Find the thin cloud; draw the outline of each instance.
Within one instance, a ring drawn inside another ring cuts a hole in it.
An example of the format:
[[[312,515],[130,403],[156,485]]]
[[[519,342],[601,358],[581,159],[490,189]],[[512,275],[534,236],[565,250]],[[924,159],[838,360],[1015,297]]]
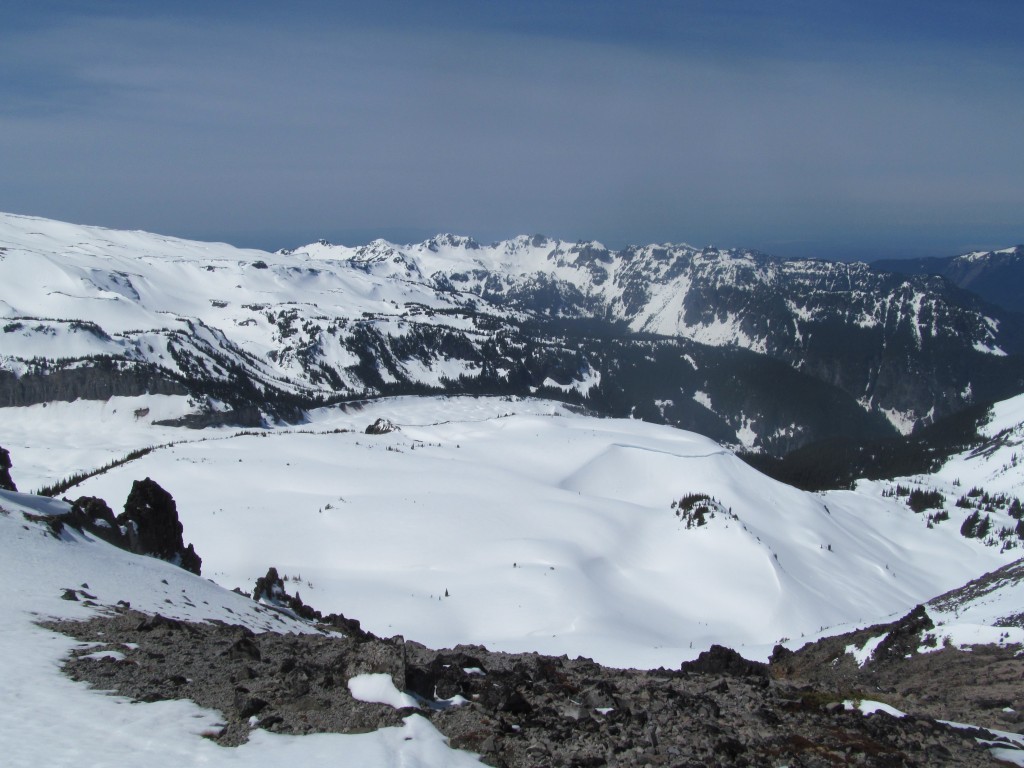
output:
[[[894,244],[888,253],[991,237],[995,246],[1024,238],[1017,213],[1024,203],[1019,71],[997,54],[988,59],[973,50],[954,58],[915,38],[906,51],[886,40],[841,39],[830,57],[818,40],[800,47],[798,29],[780,19],[770,41],[746,51],[738,43],[754,39],[755,25],[741,25],[718,45],[643,44],[636,29],[617,36],[599,19],[592,35],[499,28],[476,22],[417,30],[413,24],[273,22],[259,16],[249,19],[85,17],[6,38],[0,68],[17,73],[18,85],[0,84],[0,152],[6,168],[0,183],[0,209],[267,246],[295,245],[321,235],[332,238],[459,231],[487,241],[525,231],[624,243],[675,240],[752,246],[800,255],[828,255],[829,248],[864,256]],[[704,19],[704,30],[724,22],[715,15]]]

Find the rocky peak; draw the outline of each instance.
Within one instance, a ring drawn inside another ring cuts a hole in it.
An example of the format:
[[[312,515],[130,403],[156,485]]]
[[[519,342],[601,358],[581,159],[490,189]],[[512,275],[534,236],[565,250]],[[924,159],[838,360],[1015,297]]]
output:
[[[423,246],[429,250],[435,252],[443,247],[452,248],[462,248],[468,250],[477,250],[482,247],[471,237],[455,235],[450,233],[441,233],[423,242]]]

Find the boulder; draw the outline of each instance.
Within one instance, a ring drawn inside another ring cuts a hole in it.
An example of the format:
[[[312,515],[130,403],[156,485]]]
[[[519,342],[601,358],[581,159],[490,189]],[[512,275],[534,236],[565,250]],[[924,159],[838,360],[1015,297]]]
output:
[[[17,492],[17,488],[9,473],[12,464],[9,452],[0,446],[0,489]]]

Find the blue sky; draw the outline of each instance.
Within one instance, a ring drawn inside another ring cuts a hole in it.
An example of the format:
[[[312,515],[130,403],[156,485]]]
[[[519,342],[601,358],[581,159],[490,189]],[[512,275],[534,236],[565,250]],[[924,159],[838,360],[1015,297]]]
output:
[[[939,255],[1024,242],[1024,4],[1016,0],[963,2],[558,2],[192,2],[63,2],[7,0],[0,37],[0,210],[270,248],[298,245],[320,237],[352,244],[380,236],[406,242],[449,230],[488,241],[526,232],[623,244],[673,241],[759,248],[778,255],[846,258]]]

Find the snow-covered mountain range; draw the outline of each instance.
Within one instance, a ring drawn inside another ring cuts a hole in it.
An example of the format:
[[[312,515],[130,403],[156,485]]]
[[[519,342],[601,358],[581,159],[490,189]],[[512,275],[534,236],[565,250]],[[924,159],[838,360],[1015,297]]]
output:
[[[1024,311],[1024,244],[1015,247],[990,251],[976,251],[956,256],[913,259],[897,259],[874,262],[872,266],[876,269],[898,273],[942,276],[959,287],[972,291],[989,302],[1015,312]]]
[[[633,415],[695,429],[728,443],[779,454],[826,436],[868,438],[903,432],[969,405],[1018,393],[1024,378],[1018,320],[937,278],[876,273],[863,264],[779,260],[753,252],[668,245],[610,251],[596,242],[571,244],[534,235],[482,246],[469,239],[444,234],[412,247],[378,241],[353,249],[320,242],[276,254],[134,232],[122,232],[0,214],[0,404],[23,405],[51,400],[154,393],[191,395],[197,407],[188,424],[261,424],[268,418],[302,419],[302,411],[323,402],[373,395],[429,392],[540,395],[576,402],[608,415]]]

